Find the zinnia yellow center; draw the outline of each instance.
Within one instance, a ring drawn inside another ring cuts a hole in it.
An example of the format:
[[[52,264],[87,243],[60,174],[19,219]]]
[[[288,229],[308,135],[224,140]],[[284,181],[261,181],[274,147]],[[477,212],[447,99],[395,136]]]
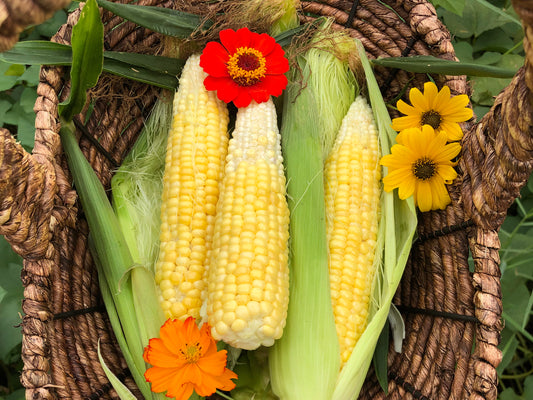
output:
[[[421,117],[421,125],[429,125],[434,129],[438,129],[441,123],[442,119],[440,113],[434,110],[430,110],[425,112],[424,112]]]
[[[435,175],[437,170],[435,162],[427,157],[422,158],[418,159],[413,163],[412,167],[412,171],[416,178],[420,180],[427,180],[431,178]]]
[[[192,364],[197,362],[199,359],[201,355],[201,347],[198,342],[194,344],[186,344],[185,349],[186,350],[180,350],[183,355],[188,363]]]
[[[257,84],[266,74],[266,60],[262,53],[255,49],[247,47],[240,47],[230,58],[227,64],[227,70],[232,80],[236,82],[240,86],[251,86]]]

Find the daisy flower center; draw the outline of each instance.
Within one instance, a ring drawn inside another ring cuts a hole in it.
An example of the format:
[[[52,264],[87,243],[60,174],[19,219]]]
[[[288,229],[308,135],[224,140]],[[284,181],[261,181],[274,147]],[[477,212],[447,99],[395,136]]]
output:
[[[240,86],[251,86],[257,84],[266,74],[266,60],[262,53],[255,49],[247,47],[240,47],[229,59],[227,63],[227,70],[232,80],[236,82]]]
[[[423,113],[421,119],[421,124],[422,126],[426,124],[431,126],[434,129],[438,129],[442,121],[442,117],[441,117],[440,113],[434,110],[430,110]]]
[[[194,344],[186,344],[185,349],[181,351],[187,362],[191,364],[195,363],[200,359],[201,353],[201,347],[198,342]]]
[[[415,177],[420,180],[427,180],[433,177],[436,173],[437,167],[434,161],[426,157],[418,159],[412,164],[412,171]]]

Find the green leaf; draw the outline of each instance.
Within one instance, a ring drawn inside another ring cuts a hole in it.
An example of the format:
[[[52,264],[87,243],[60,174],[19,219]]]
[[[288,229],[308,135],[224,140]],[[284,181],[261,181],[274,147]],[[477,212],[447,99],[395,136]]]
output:
[[[19,389],[11,393],[5,397],[5,400],[24,400],[25,398],[25,389]]]
[[[473,88],[473,92],[471,97],[472,101],[480,105],[492,106],[494,101],[493,97],[500,93],[510,82],[512,78],[497,79],[481,76],[473,76],[471,80]],[[497,63],[495,67],[510,70],[517,70],[524,64],[524,59],[522,56],[511,54],[502,55],[502,59]]]
[[[399,57],[379,58],[371,61],[373,64],[391,68],[396,68],[405,70],[411,72],[450,75],[464,75],[490,77],[507,78],[514,76],[516,69],[506,69],[493,66],[476,64],[477,63],[458,62],[450,60],[446,60],[431,56],[412,56],[410,57]]]
[[[88,0],[82,10],[78,21],[73,28],[71,41],[72,45],[71,90],[69,99],[58,106],[59,113],[65,120],[70,121],[73,117],[81,111],[86,101],[86,91],[95,85],[102,70],[103,64],[103,25],[101,21],[98,6],[95,0]]]
[[[442,20],[446,26],[454,36],[462,38],[468,38],[472,36],[476,37],[480,36],[483,32],[493,29],[498,28],[507,23],[511,24],[519,30],[522,25],[516,16],[510,14],[484,0],[474,0],[465,2],[463,13],[460,17],[449,11],[442,12]]]
[[[0,266],[0,271],[2,275],[1,287],[4,294],[0,304],[0,321],[2,321],[2,329],[0,329],[0,359],[4,360],[15,346],[19,345],[22,339],[22,335],[19,326],[21,322],[20,314],[22,313],[21,305],[23,296],[23,287],[20,278],[22,263],[3,262]],[[12,258],[12,251],[10,249],[8,254],[2,252],[2,257]]]
[[[181,74],[181,71],[185,62],[185,60],[173,58],[144,54],[108,51],[103,54],[106,59],[111,59],[132,65],[136,68],[141,67],[151,71],[177,76]]]
[[[31,66],[27,68],[25,72],[20,76],[17,82],[18,83],[23,84],[34,87],[38,85],[39,81],[40,70],[40,66],[36,65],[31,65]]]
[[[515,45],[514,41],[501,29],[498,28],[484,32],[478,37],[473,45],[473,52],[480,52],[493,51],[497,52],[504,53],[510,49]]]
[[[455,53],[457,58],[462,62],[469,63],[473,62],[473,50],[472,46],[469,42],[465,41],[460,41],[456,43],[455,42],[454,47]]]
[[[5,91],[11,89],[16,83],[18,79],[18,76],[14,75],[9,75],[5,73],[9,71],[11,64],[0,59],[0,91]]]
[[[497,368],[499,375],[502,373],[512,360],[518,347],[519,343],[517,338],[516,333],[504,328],[502,332],[502,338],[499,347],[502,351],[502,360]]]
[[[169,36],[184,38],[189,36],[200,27],[202,20],[200,16],[167,8],[148,6],[140,6],[136,5],[115,3],[104,0],[98,0],[98,4],[103,8],[109,10],[115,14],[135,23],[159,33]],[[212,22],[206,21],[202,28],[208,29],[212,24]]]
[[[128,64],[113,60],[106,59],[104,65],[104,71],[111,73],[115,75],[131,79],[156,86],[167,89],[173,90],[177,88],[178,84],[178,79],[174,76],[159,74],[144,68],[131,66]]]
[[[386,394],[388,394],[388,381],[387,362],[389,346],[389,321],[387,320],[381,332],[377,342],[375,351],[373,357],[373,363],[376,376],[381,387]]]
[[[4,75],[9,76],[15,76],[20,77],[25,71],[25,66],[20,64],[12,64],[6,71],[4,74]]]
[[[465,4],[465,0],[432,0],[431,3],[436,7],[441,7],[451,12],[460,16],[462,15]]]
[[[0,60],[9,63],[18,63],[32,65],[70,65],[72,62],[72,51],[71,46],[53,42],[45,41],[22,41],[24,42],[19,42],[11,49],[0,54]]]
[[[164,88],[173,90],[179,85],[176,75],[180,75],[184,60],[143,54],[106,51],[104,55],[103,71],[119,76]],[[72,65],[72,50],[71,46],[45,41],[29,41],[27,42],[19,42],[15,47],[8,51],[0,54],[0,59],[11,63],[16,62],[26,64],[41,65]],[[9,79],[10,87],[15,83],[13,79]],[[25,74],[19,78],[23,78]]]
[[[97,350],[98,358],[103,369],[105,374],[109,380],[111,384],[119,396],[121,400],[136,400],[135,396],[119,379],[107,366],[101,354],[100,345],[100,341],[98,341],[98,345]]]

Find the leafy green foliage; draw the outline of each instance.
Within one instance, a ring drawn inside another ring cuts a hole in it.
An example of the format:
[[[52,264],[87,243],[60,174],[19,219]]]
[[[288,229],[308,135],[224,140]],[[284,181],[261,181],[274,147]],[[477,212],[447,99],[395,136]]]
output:
[[[103,25],[96,0],[88,0],[82,10],[78,21],[72,29],[72,63],[70,75],[71,81],[71,90],[69,98],[58,106],[59,114],[67,121],[71,121],[73,117],[81,111],[86,102],[86,91],[97,83],[103,67]]]
[[[515,71],[524,64],[524,55],[522,44],[523,33],[520,22],[509,1],[494,0],[490,2],[485,0],[474,0],[464,2],[462,13],[457,12],[456,1],[442,2],[444,1],[432,1],[437,7],[438,14],[452,35],[454,45],[458,59],[463,62]],[[494,101],[494,97],[502,91],[510,82],[511,78],[494,79],[490,77],[474,76],[468,73],[470,83],[473,90],[471,99],[475,113],[479,119],[489,110]]]
[[[22,398],[19,390],[17,398],[15,394],[20,387],[19,376],[19,371],[22,367],[20,358],[21,344],[21,331],[19,326],[21,322],[21,301],[23,294],[23,289],[20,277],[22,265],[22,260],[11,248],[3,236],[0,236],[0,272],[2,276],[0,283],[0,368],[4,375],[0,374],[0,399],[3,394],[13,393],[5,399],[11,398],[18,400]]]

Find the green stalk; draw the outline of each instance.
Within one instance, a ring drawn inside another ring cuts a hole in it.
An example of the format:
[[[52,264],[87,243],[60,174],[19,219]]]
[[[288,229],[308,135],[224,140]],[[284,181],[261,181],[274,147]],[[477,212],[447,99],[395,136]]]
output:
[[[290,229],[290,296],[287,322],[282,338],[277,341],[270,352],[270,366],[273,392],[283,400],[330,399],[340,367],[340,353],[330,296],[323,173],[322,133],[319,128],[318,118],[321,114],[314,94],[308,86],[303,88],[296,83],[289,83],[285,93],[281,136],[288,184],[287,189],[291,216]],[[310,76],[310,68],[302,61],[304,80]]]
[[[151,390],[142,376],[146,367],[142,357],[143,351],[143,346],[135,316],[136,312],[133,300],[133,295],[131,281],[128,276],[128,272],[134,263],[116,217],[102,185],[91,166],[81,151],[74,134],[75,128],[72,122],[62,121],[60,135],[62,143],[80,200],[85,213],[91,234],[94,239],[94,247],[101,262],[101,268],[98,272],[105,278],[117,312],[127,344],[127,348],[132,353],[133,363],[129,367],[141,391],[146,398],[151,398]]]

